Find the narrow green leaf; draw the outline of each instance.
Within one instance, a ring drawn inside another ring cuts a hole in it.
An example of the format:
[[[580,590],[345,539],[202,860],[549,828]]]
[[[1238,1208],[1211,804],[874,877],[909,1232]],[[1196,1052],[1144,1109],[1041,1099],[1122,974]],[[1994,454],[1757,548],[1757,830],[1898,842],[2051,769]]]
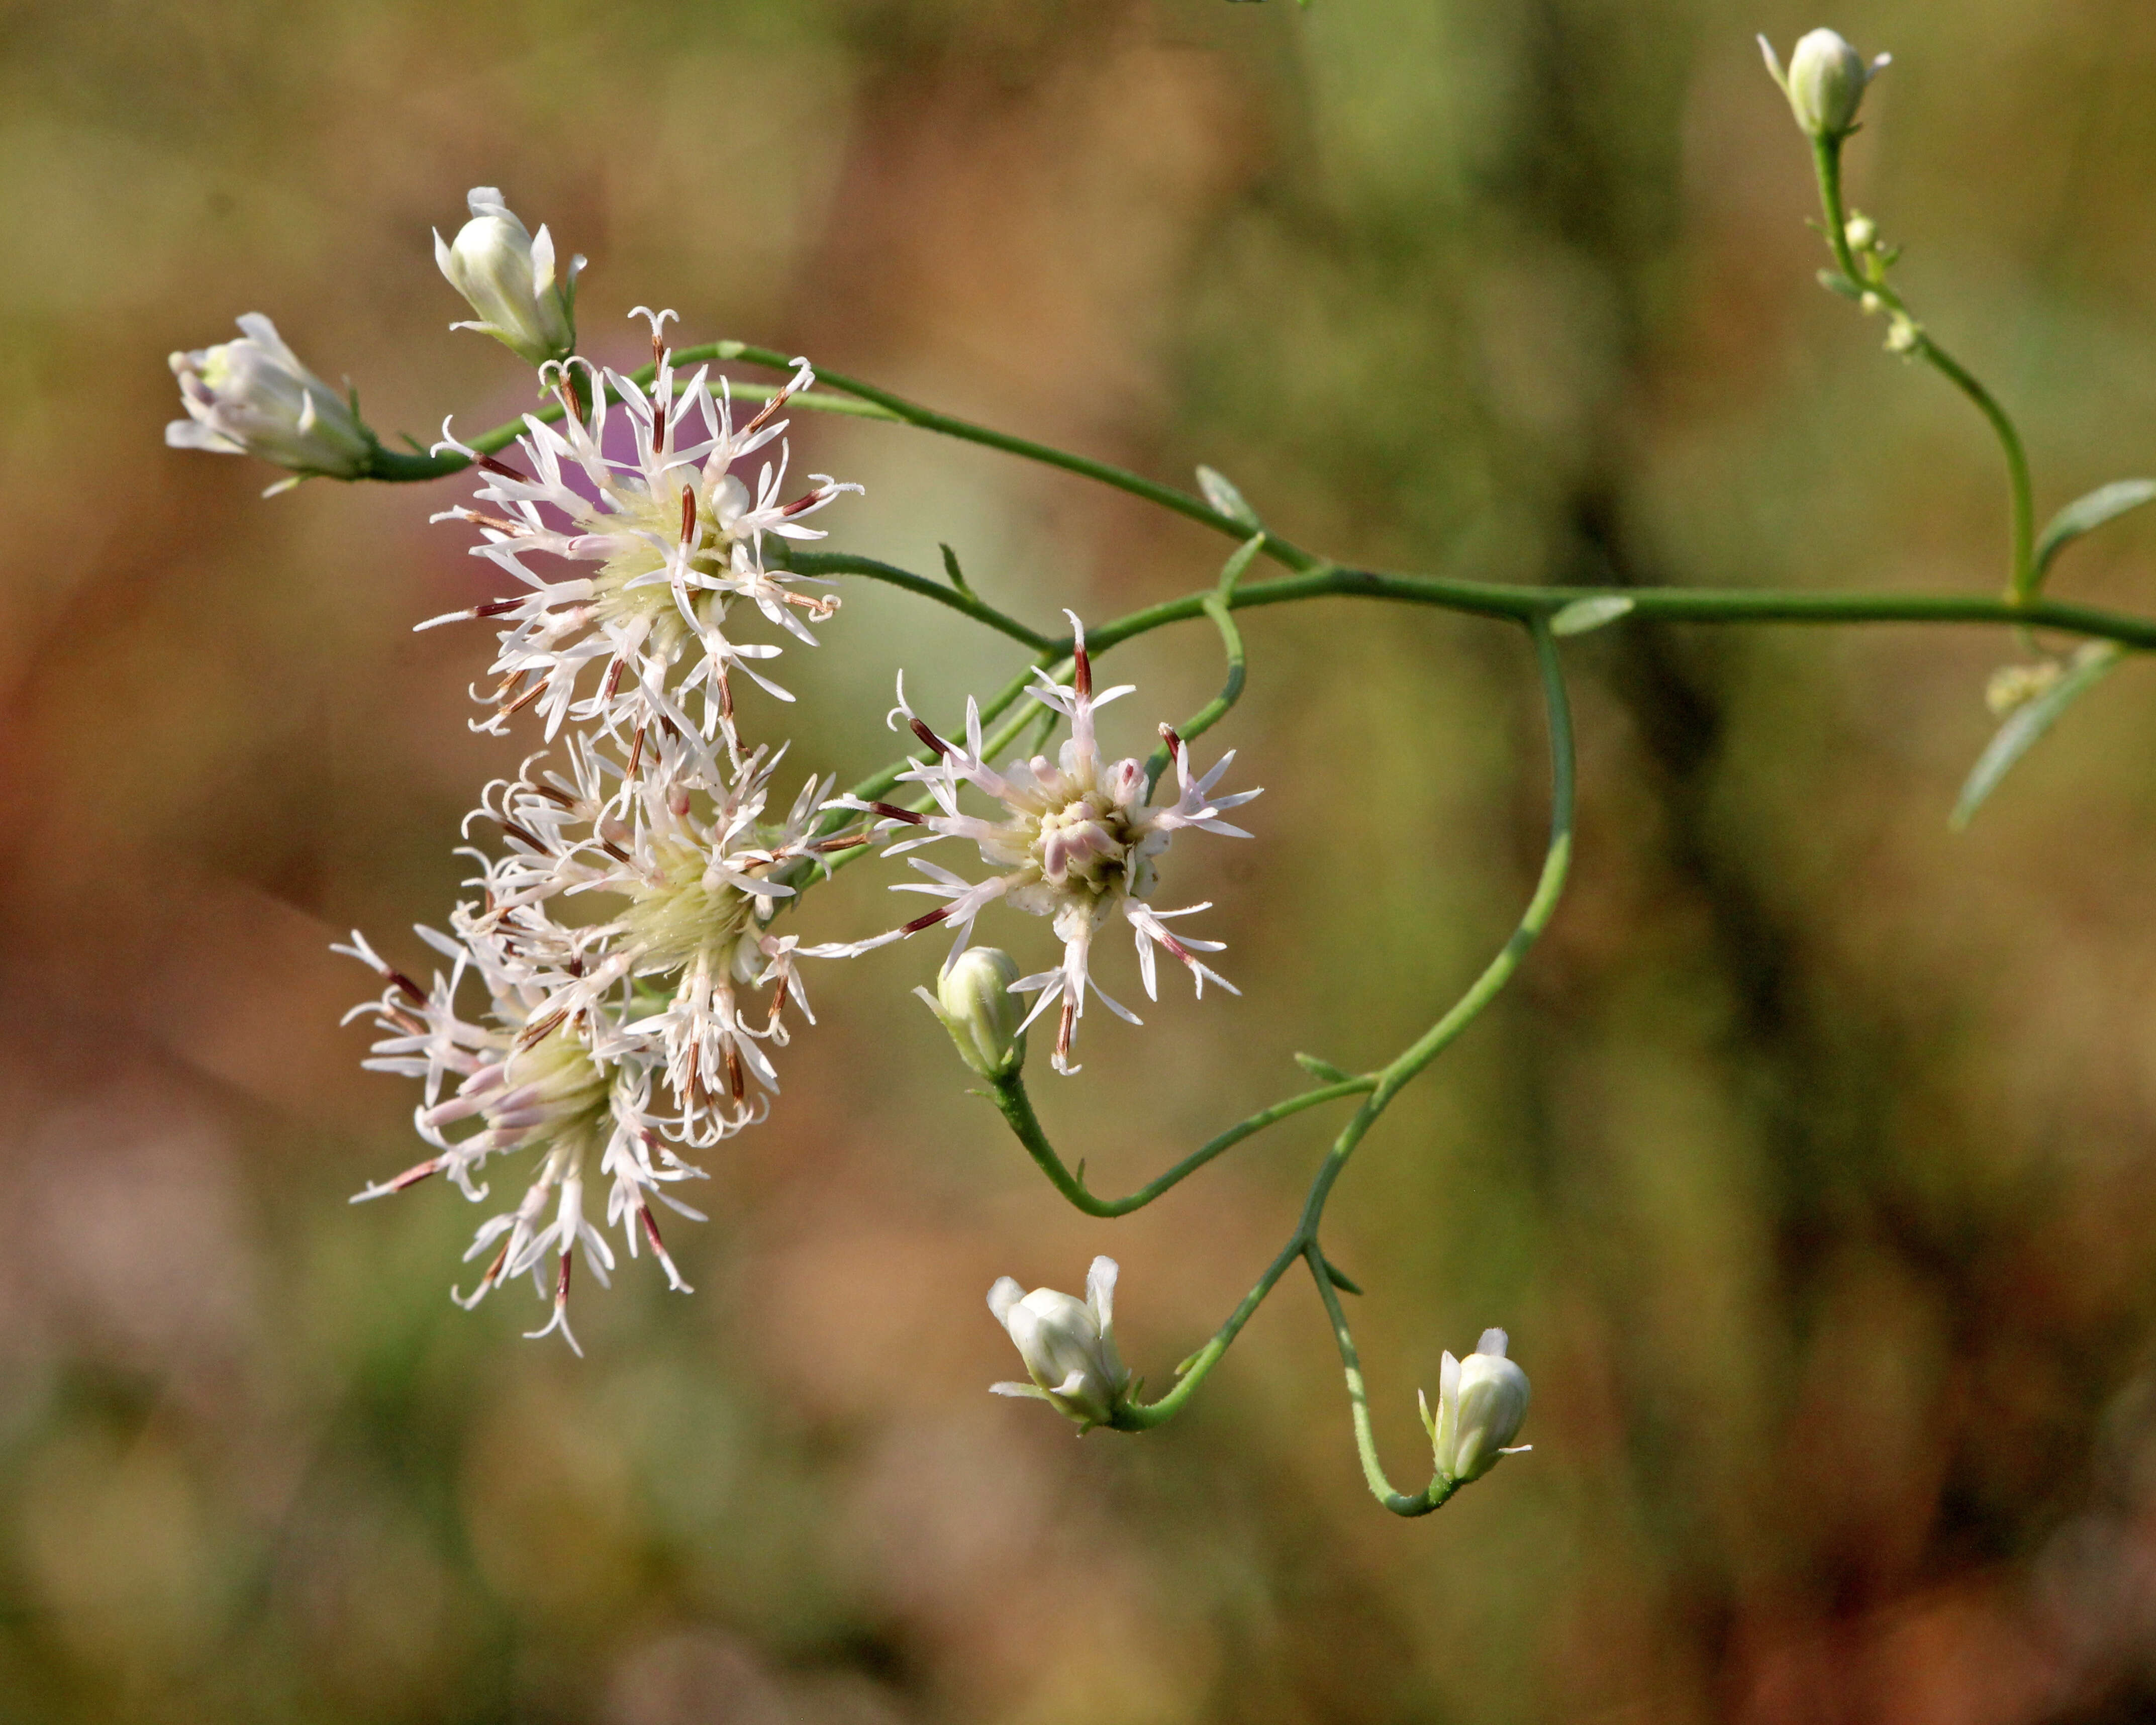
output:
[[[1862,285],[1838,271],[1822,269],[1816,273],[1820,285],[1852,301],[1861,301],[1866,290]]]
[[[2138,479],[2118,481],[2100,487],[2061,509],[2044,529],[2034,552],[2034,577],[2040,581],[2053,560],[2067,544],[2122,515],[2156,499],[2156,480]]]
[[[942,542],[940,546],[946,574],[953,588],[962,593],[972,596],[972,591],[963,574],[957,555],[949,544]]]
[[[2088,643],[2077,651],[2067,672],[2053,686],[2011,714],[2001,725],[1968,776],[1949,821],[1953,830],[1964,830],[2006,773],[2052,726],[2066,709],[2102,680],[2125,656],[2126,649],[2114,642]]]
[[[1625,616],[1635,608],[1635,599],[1625,595],[1602,595],[1578,600],[1562,608],[1550,619],[1551,632],[1557,636],[1575,635],[1598,629]]]
[[[1332,1082],[1345,1081],[1353,1076],[1339,1067],[1317,1056],[1305,1053],[1296,1053],[1293,1057],[1297,1065],[1308,1073]]]
[[[1335,1286],[1350,1294],[1359,1296],[1363,1295],[1363,1290],[1328,1259],[1320,1255],[1327,1277]]]
[[[1196,470],[1200,490],[1209,505],[1217,512],[1255,531],[1262,526],[1258,516],[1235,485],[1218,470],[1201,464]]]

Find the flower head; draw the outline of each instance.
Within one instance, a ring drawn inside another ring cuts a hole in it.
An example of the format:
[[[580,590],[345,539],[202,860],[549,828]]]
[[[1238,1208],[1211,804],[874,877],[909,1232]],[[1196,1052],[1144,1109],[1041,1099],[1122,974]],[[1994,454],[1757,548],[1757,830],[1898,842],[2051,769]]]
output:
[[[555,249],[544,223],[535,238],[510,209],[495,187],[475,187],[467,194],[470,217],[449,244],[434,231],[436,260],[444,276],[478,314],[478,321],[452,325],[490,335],[536,367],[567,359],[576,345],[573,311],[576,277],[587,260],[577,255],[557,281]]]
[[[1132,928],[1147,998],[1156,999],[1155,947],[1163,947],[1191,970],[1199,993],[1207,980],[1238,992],[1195,955],[1222,949],[1222,943],[1176,935],[1167,920],[1210,908],[1208,903],[1164,912],[1152,906],[1159,859],[1177,832],[1189,828],[1237,837],[1250,836],[1219,817],[1260,793],[1256,790],[1216,797],[1214,788],[1234,758],[1232,751],[1201,778],[1193,778],[1187,750],[1172,726],[1159,727],[1175,771],[1175,799],[1153,808],[1144,764],[1132,757],[1110,762],[1100,749],[1094,718],[1098,708],[1132,691],[1129,685],[1096,693],[1082,625],[1074,614],[1073,683],[1066,688],[1043,671],[1031,696],[1069,721],[1071,732],[1055,761],[1038,756],[998,771],[984,759],[978,707],[969,700],[963,747],[940,737],[906,705],[901,676],[896,712],[934,752],[933,758],[901,777],[928,788],[937,810],[928,815],[844,798],[835,805],[875,813],[884,829],[919,829],[886,853],[896,855],[947,836],[972,840],[997,875],[976,883],[918,858],[912,864],[927,880],[896,889],[923,892],[947,902],[880,939],[897,938],[948,922],[958,933],[945,973],[965,949],[979,911],[998,899],[1027,913],[1048,916],[1065,951],[1060,967],[1013,982],[1013,990],[1040,993],[1026,1024],[1055,1002],[1062,1008],[1053,1061],[1057,1072],[1075,1073],[1069,1050],[1089,989],[1122,1018],[1140,1021],[1091,980],[1090,949],[1096,931],[1119,912]],[[968,785],[1000,803],[1004,818],[995,821],[963,813],[958,793]]]
[[[375,441],[349,405],[298,360],[267,316],[251,312],[239,318],[242,339],[168,357],[188,418],[168,423],[165,438],[168,446],[251,455],[291,470],[295,476],[270,489],[282,490],[309,474],[351,480],[366,470]]]
[[[1081,1431],[1110,1421],[1129,1386],[1130,1378],[1117,1353],[1113,1334],[1113,1296],[1119,1269],[1115,1260],[1101,1255],[1090,1266],[1086,1300],[1043,1287],[1027,1294],[1013,1277],[1000,1277],[988,1291],[988,1304],[1018,1348],[1032,1381],[1026,1384],[1000,1382],[991,1386],[993,1394],[1044,1399],[1080,1425]]]
[[[768,619],[814,645],[806,621],[829,618],[838,599],[797,591],[803,579],[766,567],[765,540],[822,537],[803,519],[856,486],[817,475],[810,491],[784,499],[785,454],[761,465],[753,493],[732,468],[784,434],[783,401],[814,380],[806,361],[769,403],[738,426],[724,378],[715,394],[704,368],[679,382],[663,346],[650,390],[616,372],[588,370],[587,411],[560,367],[552,373],[567,411],[559,429],[530,415],[517,447],[530,472],[445,438],[441,445],[469,455],[485,475],[475,501],[434,517],[475,522],[483,539],[473,550],[517,582],[523,592],[422,624],[491,617],[505,623],[495,664],[494,716],[480,728],[500,730],[512,712],[535,703],[552,737],[568,718],[624,734],[662,722],[709,737],[721,732],[737,755],[732,676],[738,670],[782,701],[792,697],[752,668],[781,651],[776,644],[734,641],[725,629],[732,602],[747,598]],[[633,453],[621,459],[604,453],[610,420],[625,418]],[[531,563],[539,557],[587,567],[591,572],[550,580]],[[699,719],[685,710],[692,690],[703,698]],[[653,320],[654,347],[668,314],[644,313]],[[587,671],[597,686],[578,695]]]
[[[1868,83],[1891,62],[1891,55],[1881,54],[1868,64],[1851,44],[1831,29],[1813,29],[1796,44],[1786,74],[1764,35],[1758,39],[1768,69],[1787,97],[1800,128],[1816,139],[1837,140],[1852,130]]]
[[[1442,1358],[1440,1403],[1434,1416],[1425,1399],[1422,1403],[1422,1417],[1432,1440],[1436,1471],[1443,1480],[1465,1484],[1482,1476],[1506,1455],[1524,1452],[1530,1445],[1508,1446],[1525,1419],[1531,1390],[1525,1373],[1507,1356],[1507,1337],[1504,1331],[1494,1328],[1483,1332],[1476,1351],[1461,1362],[1447,1352]]]
[[[380,999],[363,1006],[382,1032],[367,1067],[423,1079],[425,1096],[415,1116],[419,1134],[436,1153],[391,1179],[366,1187],[355,1203],[394,1194],[441,1173],[475,1203],[489,1195],[477,1175],[495,1155],[529,1151],[537,1161],[521,1204],[481,1224],[466,1255],[468,1261],[498,1245],[465,1305],[474,1305],[497,1284],[529,1272],[543,1298],[551,1276],[553,1317],[536,1335],[558,1331],[576,1348],[566,1316],[573,1250],[581,1243],[588,1266],[604,1285],[615,1260],[606,1239],[585,1216],[582,1200],[588,1171],[610,1182],[607,1223],[622,1227],[633,1256],[642,1233],[675,1288],[687,1288],[663,1245],[649,1202],[654,1198],[696,1220],[703,1219],[665,1189],[700,1173],[663,1144],[650,1104],[651,1065],[596,1003],[570,1014],[553,1005],[562,940],[538,939],[527,949],[517,936],[552,934],[528,911],[514,931],[505,925],[454,937],[422,928],[420,935],[452,961],[426,990],[384,962],[360,934],[339,950],[370,965],[387,984]],[[466,975],[476,973],[490,997],[478,1021],[463,1017],[457,999]]]

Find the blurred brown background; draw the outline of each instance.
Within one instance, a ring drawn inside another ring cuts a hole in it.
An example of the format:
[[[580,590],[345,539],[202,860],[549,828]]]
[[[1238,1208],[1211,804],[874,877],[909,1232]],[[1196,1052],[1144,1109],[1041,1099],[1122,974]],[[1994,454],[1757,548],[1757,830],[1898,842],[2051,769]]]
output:
[[[1750,41],[1825,23],[1897,56],[1853,151],[1855,198],[1910,249],[1902,284],[1935,331],[2024,416],[2046,508],[2156,459],[2156,14],[2141,0],[1853,0],[1835,15],[1729,0],[742,0],[501,8],[72,3],[0,5],[0,660],[7,865],[0,1014],[0,1721],[697,1722],[2121,1722],[2156,1715],[2156,690],[2129,667],[2027,762],[1962,839],[1943,816],[1988,728],[1979,691],[2012,643],[1978,631],[1607,631],[1574,647],[1585,794],[1575,891],[1517,988],[1382,1125],[1333,1207],[1391,1467],[1422,1478],[1413,1391],[1495,1322],[1534,1377],[1534,1445],[1430,1522],[1397,1523],[1363,1493],[1332,1346],[1306,1286],[1291,1279],[1182,1420],[1143,1440],[1094,1435],[984,1392],[1014,1363],[981,1298],[995,1274],[1073,1288],[1097,1250],[1122,1260],[1126,1352],[1155,1383],[1217,1322],[1287,1230],[1330,1117],[1299,1119],[1122,1224],[1067,1212],[1014,1150],[908,990],[941,950],[919,942],[811,978],[823,1026],[795,1039],[775,1119],[710,1158],[711,1225],[673,1231],[695,1297],[667,1296],[646,1263],[580,1303],[588,1359],[516,1338],[542,1312],[520,1288],[466,1317],[444,1297],[476,1212],[442,1189],[352,1211],[346,1195],[413,1158],[408,1086],[358,1071],[364,974],[326,947],[357,923],[408,964],[455,893],[457,818],[522,748],[465,732],[486,638],[408,626],[484,589],[459,529],[425,525],[452,491],[311,485],[265,504],[259,465],[165,451],[168,349],[218,341],[258,308],[385,431],[494,423],[529,386],[438,279],[427,238],[483,182],[593,260],[581,306],[588,350],[634,362],[633,304],[676,306],[685,341],[739,334],[1172,479],[1211,460],[1291,536],[1346,557],[1503,578],[1992,588],[2003,565],[2002,488],[1981,423],[1817,287],[1805,151]],[[1338,604],[1250,617],[1251,696],[1210,742],[1242,748],[1256,842],[1178,845],[1163,901],[1209,898],[1241,1000],[1167,989],[1145,1032],[1089,1019],[1085,1076],[1035,1084],[1063,1139],[1115,1190],[1296,1081],[1292,1050],[1368,1065],[1415,1034],[1500,939],[1532,875],[1545,803],[1540,719],[1520,642],[1498,626]],[[1082,485],[897,429],[802,424],[796,459],[867,483],[832,542],[929,569],[948,539],[983,591],[1031,618],[1111,613],[1210,580],[1220,543]],[[997,640],[875,589],[785,661],[796,770],[877,765],[893,663],[932,713],[1009,674]],[[1122,654],[1127,737],[1210,692],[1216,649],[1197,629]],[[2156,525],[2134,519],[2072,553],[2061,588],[2146,610]],[[811,905],[821,937],[880,927],[886,876],[857,869]],[[986,932],[1039,961],[1046,930],[1011,916]]]

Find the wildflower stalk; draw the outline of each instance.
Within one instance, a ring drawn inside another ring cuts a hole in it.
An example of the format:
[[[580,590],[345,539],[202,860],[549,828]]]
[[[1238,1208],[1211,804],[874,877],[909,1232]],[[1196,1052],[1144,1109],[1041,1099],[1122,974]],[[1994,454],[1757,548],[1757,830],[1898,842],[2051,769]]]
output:
[[[1982,382],[1933,341],[1928,331],[1908,314],[1906,304],[1889,282],[1884,268],[1860,268],[1848,236],[1849,218],[1841,187],[1841,155],[1844,135],[1816,136],[1813,141],[1815,164],[1830,245],[1848,290],[1859,300],[1871,295],[1901,321],[1897,327],[1909,331],[1908,353],[1928,364],[1956,387],[1980,411],[1999,439],[2007,467],[2010,489],[2010,560],[2007,597],[2014,601],[2031,596],[2035,578],[2033,489],[2030,470],[2023,440],[2010,416]]]
[[[1211,1159],[1264,1128],[1327,1101],[1361,1094],[1366,1098],[1337,1138],[1314,1178],[1293,1235],[1214,1337],[1183,1366],[1177,1386],[1151,1404],[1132,1399],[1119,1406],[1112,1423],[1119,1430],[1140,1430],[1163,1423],[1180,1410],[1290,1266],[1305,1257],[1319,1279],[1341,1344],[1366,1476],[1380,1502],[1403,1516],[1427,1513],[1450,1496],[1450,1484],[1435,1479],[1427,1491],[1410,1497],[1392,1491],[1375,1456],[1360,1370],[1345,1320],[1331,1293],[1335,1280],[1322,1255],[1318,1234],[1332,1189],[1368,1132],[1395,1096],[1469,1027],[1502,991],[1556,911],[1569,869],[1574,802],[1574,747],[1569,705],[1556,643],[1544,619],[1529,623],[1548,714],[1552,762],[1552,832],[1536,889],[1509,939],[1452,1007],[1420,1038],[1375,1073],[1345,1078],[1274,1105],[1223,1132],[1154,1181],[1122,1200],[1096,1198],[1048,1140],[1017,1071],[995,1081],[989,1093],[1022,1144],[1060,1193],[1076,1207],[1095,1216],[1120,1216],[1150,1203]]]

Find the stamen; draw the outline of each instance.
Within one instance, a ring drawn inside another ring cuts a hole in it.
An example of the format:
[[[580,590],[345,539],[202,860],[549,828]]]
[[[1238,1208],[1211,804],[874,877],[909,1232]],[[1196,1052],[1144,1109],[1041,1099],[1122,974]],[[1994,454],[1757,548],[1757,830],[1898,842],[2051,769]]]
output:
[[[916,717],[908,715],[909,726],[916,736],[940,755],[949,756],[952,752],[951,746],[947,743],[923,722]]]
[[[693,487],[685,485],[682,487],[680,542],[685,552],[690,547],[694,540],[696,523],[696,501]]]
[[[913,920],[902,926],[900,931],[901,936],[907,936],[941,923],[952,914],[952,906],[946,905]]]
[[[1074,648],[1074,691],[1081,698],[1090,697],[1092,691],[1092,677],[1090,654],[1081,641]]]
[[[546,679],[539,676],[533,682],[531,687],[510,704],[500,709],[500,716],[506,718],[511,716],[538,700],[547,686]]]
[[[567,1009],[558,1009],[524,1028],[517,1038],[517,1046],[524,1048],[531,1047],[562,1024],[567,1016]]]
[[[505,598],[483,603],[472,608],[470,614],[473,619],[483,619],[502,615],[519,608],[526,601],[522,598]]]
[[[486,453],[480,453],[475,458],[475,465],[485,470],[501,477],[521,483],[529,483],[527,477],[514,467]]]
[[[492,817],[507,834],[526,844],[529,847],[542,855],[553,855],[550,848],[527,829],[507,817],[497,814]]]
[[[909,824],[927,824],[927,817],[924,814],[879,800],[870,801],[870,806],[877,814]]]
[[[636,777],[645,743],[648,724],[640,724],[635,734],[631,752],[624,774],[625,778],[632,779]]]

